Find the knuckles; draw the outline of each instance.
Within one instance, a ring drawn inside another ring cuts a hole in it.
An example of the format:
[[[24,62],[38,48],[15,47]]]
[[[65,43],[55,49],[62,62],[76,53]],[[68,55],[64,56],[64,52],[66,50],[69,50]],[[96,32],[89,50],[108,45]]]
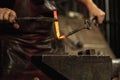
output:
[[[16,14],[13,10],[6,8],[0,8],[0,20],[3,21],[1,20],[9,21],[10,18],[15,19],[16,15]]]

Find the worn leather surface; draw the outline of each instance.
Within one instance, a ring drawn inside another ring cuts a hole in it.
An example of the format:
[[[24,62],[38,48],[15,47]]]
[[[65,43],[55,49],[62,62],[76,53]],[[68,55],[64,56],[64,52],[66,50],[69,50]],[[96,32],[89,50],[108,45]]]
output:
[[[20,28],[16,30],[17,29],[12,28],[12,24],[8,24],[4,23],[0,24],[0,54],[1,62],[0,62],[2,67],[0,67],[0,71],[2,75],[0,80],[33,80],[33,77],[37,76],[42,78],[39,80],[50,80],[49,78],[45,77],[45,74],[44,74],[34,66],[31,62],[31,56],[36,55],[41,55],[45,53],[49,53],[48,54],[57,52],[56,51],[56,47],[55,45],[56,41],[54,40],[47,40],[54,37],[53,25],[53,22],[47,22],[43,21],[39,22],[32,21],[21,21],[19,22]],[[14,8],[13,8],[16,12],[18,17],[36,17],[40,16],[44,17],[45,16],[50,17],[54,17],[51,15],[53,11],[48,8],[51,6],[47,7],[44,5],[36,5],[29,0],[16,0]]]

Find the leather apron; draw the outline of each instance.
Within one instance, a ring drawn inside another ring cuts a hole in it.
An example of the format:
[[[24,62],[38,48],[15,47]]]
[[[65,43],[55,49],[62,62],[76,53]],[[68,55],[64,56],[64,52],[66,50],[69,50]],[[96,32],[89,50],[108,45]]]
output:
[[[37,69],[35,65],[31,63],[31,56],[46,54],[52,54],[56,53],[56,44],[55,46],[56,41],[54,40],[49,40],[49,39],[54,37],[53,24],[53,22],[39,21],[31,21],[27,20],[29,21],[19,21],[20,28],[16,30],[17,29],[12,28],[12,24],[7,24],[5,23],[1,24],[0,29],[0,48],[1,66],[1,78],[0,80],[34,80],[34,77],[36,80],[36,77],[40,79],[41,80],[50,80],[50,78],[41,71],[38,69]],[[30,0],[16,0],[15,3],[14,8],[13,8],[16,12],[17,13],[17,17],[41,17],[39,16],[45,17],[43,16],[49,17],[53,17],[52,14],[52,10],[51,10],[48,8],[52,6],[46,7],[43,3],[43,5],[36,4],[34,3]]]

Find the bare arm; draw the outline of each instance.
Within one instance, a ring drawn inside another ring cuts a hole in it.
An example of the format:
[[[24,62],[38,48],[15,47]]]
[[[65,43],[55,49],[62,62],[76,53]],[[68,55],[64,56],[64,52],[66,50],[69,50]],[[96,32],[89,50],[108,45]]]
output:
[[[92,16],[97,16],[99,24],[100,22],[100,25],[103,21],[105,16],[105,12],[103,11],[99,8],[97,6],[92,0],[75,0],[79,2],[79,3],[83,3],[87,8],[89,12],[89,16],[91,17]]]

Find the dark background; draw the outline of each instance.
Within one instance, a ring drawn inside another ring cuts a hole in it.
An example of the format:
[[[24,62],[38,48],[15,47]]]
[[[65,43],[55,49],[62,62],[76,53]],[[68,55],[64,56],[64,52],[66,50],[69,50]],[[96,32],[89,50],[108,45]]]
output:
[[[104,25],[103,28],[104,26],[103,30],[106,32],[105,35],[106,39],[110,45],[111,48],[117,57],[120,57],[120,17],[119,13],[120,15],[119,9],[120,11],[119,7],[120,9],[120,0],[94,0],[97,5],[102,9],[105,10],[106,9],[106,5],[109,5],[109,7],[106,11],[106,13],[109,11],[109,14],[105,14],[107,15],[105,16],[109,15],[109,19],[105,20],[103,24]],[[105,3],[105,1],[108,1],[108,3]],[[108,28],[107,26],[108,24]]]

